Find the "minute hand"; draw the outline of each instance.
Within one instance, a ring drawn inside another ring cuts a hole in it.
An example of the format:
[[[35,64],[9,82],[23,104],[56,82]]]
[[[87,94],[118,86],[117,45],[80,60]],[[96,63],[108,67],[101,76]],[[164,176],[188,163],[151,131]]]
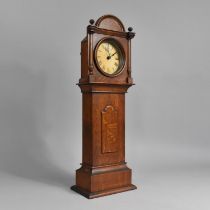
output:
[[[116,52],[111,55],[107,56],[107,58],[108,60],[112,58],[111,57],[115,55],[117,52]]]
[[[112,54],[111,57],[115,55],[117,52],[116,52]]]

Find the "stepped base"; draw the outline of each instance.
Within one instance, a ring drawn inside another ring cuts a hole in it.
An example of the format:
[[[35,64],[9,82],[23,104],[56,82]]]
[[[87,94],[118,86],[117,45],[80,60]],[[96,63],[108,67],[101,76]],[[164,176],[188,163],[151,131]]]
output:
[[[75,185],[71,187],[72,190],[80,194],[89,199],[97,198],[98,197],[105,196],[113,194],[127,191],[137,189],[137,187],[136,186],[131,184],[131,185],[123,187],[112,189],[100,191],[94,192],[89,192],[84,189],[81,188]]]
[[[119,164],[110,166],[96,167],[97,168],[90,167],[86,165],[82,165],[81,169],[76,170],[76,185],[72,186],[71,189],[86,197],[87,198],[94,198],[98,197],[112,194],[122,192],[136,189],[136,186],[132,185],[131,181],[131,177],[132,171],[127,167],[125,163],[121,163],[123,164]]]

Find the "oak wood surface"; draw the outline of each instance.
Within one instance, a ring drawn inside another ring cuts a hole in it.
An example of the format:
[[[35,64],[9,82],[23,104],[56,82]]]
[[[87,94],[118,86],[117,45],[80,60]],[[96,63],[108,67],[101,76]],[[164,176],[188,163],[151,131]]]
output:
[[[118,18],[112,15],[105,15],[98,19],[95,24],[93,20],[90,21],[91,25],[87,26],[87,36],[81,41],[81,77],[78,84],[81,89],[82,95],[82,160],[81,167],[76,172],[76,184],[71,189],[88,198],[93,198],[120,192],[136,189],[136,187],[131,183],[132,175],[131,169],[127,167],[125,160],[125,94],[128,88],[133,85],[133,80],[131,76],[131,49],[130,40],[136,35],[132,31],[126,32],[123,24]],[[107,38],[111,38],[116,40],[120,45],[123,50],[124,54],[125,63],[120,74],[113,77],[110,77],[103,74],[99,70],[94,59],[94,52],[98,42]]]

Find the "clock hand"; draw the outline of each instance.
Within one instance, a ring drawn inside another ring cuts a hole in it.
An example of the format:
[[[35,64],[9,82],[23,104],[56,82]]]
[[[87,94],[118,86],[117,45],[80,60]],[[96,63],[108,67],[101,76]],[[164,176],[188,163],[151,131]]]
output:
[[[115,55],[117,52],[116,52],[112,54],[111,57]]]
[[[117,52],[116,52],[111,55],[107,56],[107,58],[108,60],[112,58],[111,57],[115,55]]]
[[[110,57],[109,48],[109,44],[107,44],[105,48],[105,45],[104,48],[105,50],[108,54],[107,59],[110,59],[108,57]]]
[[[110,57],[110,44],[108,42],[108,51]]]
[[[109,57],[110,55],[110,50],[109,52],[110,47],[109,49],[109,43],[107,43],[107,49],[106,52],[107,50]]]

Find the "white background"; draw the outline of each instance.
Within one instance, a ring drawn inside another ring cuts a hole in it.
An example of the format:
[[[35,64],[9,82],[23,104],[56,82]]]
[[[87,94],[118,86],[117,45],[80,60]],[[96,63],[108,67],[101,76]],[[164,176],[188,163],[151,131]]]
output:
[[[210,209],[209,197],[210,193],[210,60],[210,31],[209,27],[210,13],[210,1],[198,0],[180,0],[176,1],[166,0],[103,1],[38,0],[0,0],[0,210],[21,209],[71,209],[75,210],[86,209],[108,209],[179,210],[187,210]],[[132,72],[136,85],[130,88],[126,97],[126,158],[129,167],[133,168],[133,183],[138,186],[137,190],[96,199],[89,200],[69,190],[69,186],[74,185],[74,171],[78,168],[81,161],[81,96],[80,89],[75,85],[80,77],[80,43],[86,34],[86,28],[91,18],[96,19],[105,14],[113,14],[120,18],[127,28],[132,25],[137,36],[132,40]]]

